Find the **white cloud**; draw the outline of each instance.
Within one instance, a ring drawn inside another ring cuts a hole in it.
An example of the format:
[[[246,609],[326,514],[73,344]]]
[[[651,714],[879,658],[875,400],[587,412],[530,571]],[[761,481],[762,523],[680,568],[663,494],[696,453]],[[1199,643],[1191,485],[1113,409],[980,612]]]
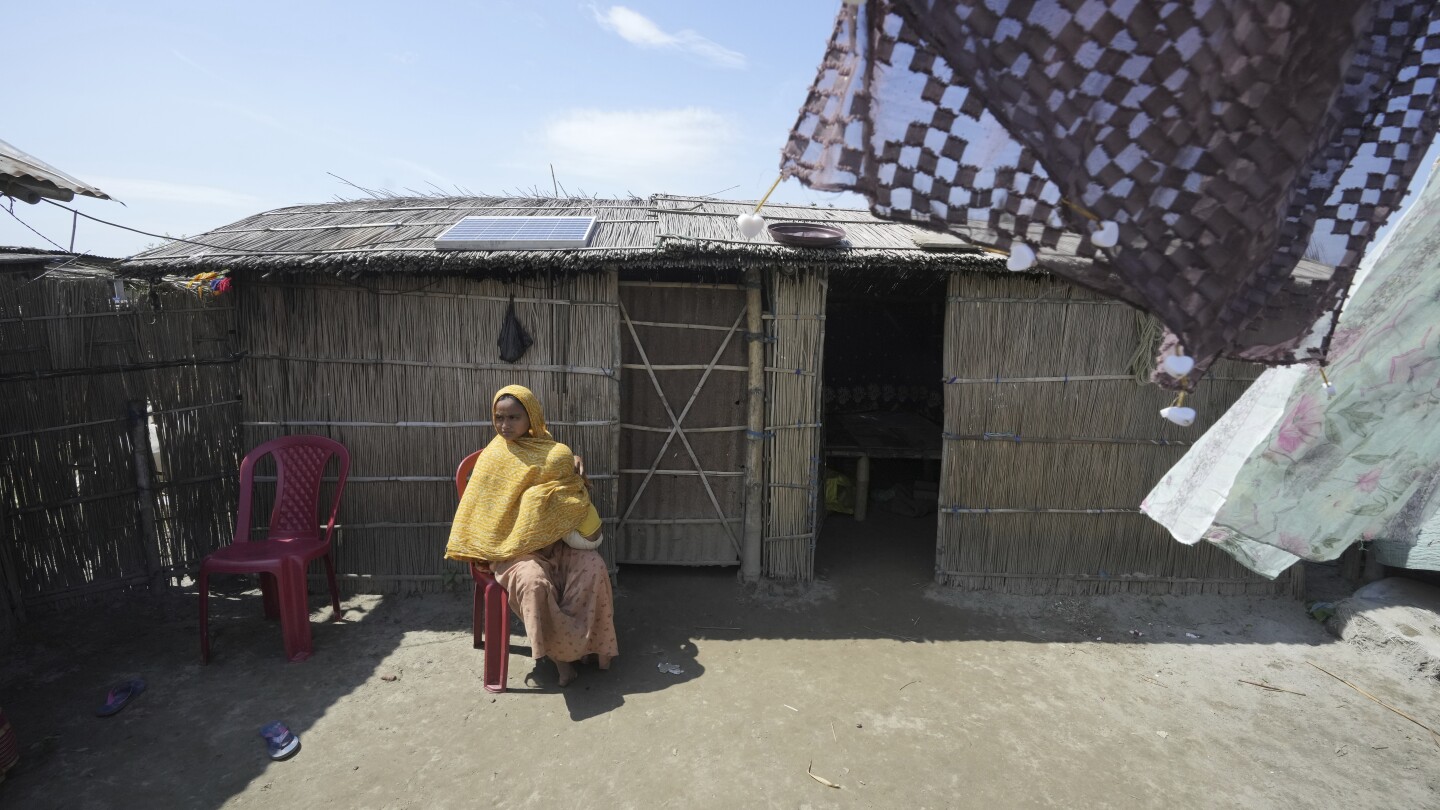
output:
[[[90,176],[90,182],[117,199],[124,201],[141,200],[221,207],[228,207],[252,209],[260,205],[262,201],[259,197],[229,190],[207,186],[118,177]]]
[[[573,110],[548,124],[545,131],[548,159],[570,171],[619,182],[634,182],[666,175],[692,174],[721,161],[723,153],[735,138],[736,127],[727,117],[706,108],[681,108],[665,110],[633,111]]]
[[[602,27],[615,33],[628,42],[643,48],[678,50],[690,53],[717,67],[742,70],[748,64],[745,55],[720,45],[689,29],[681,30],[672,34],[663,30],[651,20],[638,12],[623,6],[612,6],[604,10],[592,7],[592,12],[596,20]]]

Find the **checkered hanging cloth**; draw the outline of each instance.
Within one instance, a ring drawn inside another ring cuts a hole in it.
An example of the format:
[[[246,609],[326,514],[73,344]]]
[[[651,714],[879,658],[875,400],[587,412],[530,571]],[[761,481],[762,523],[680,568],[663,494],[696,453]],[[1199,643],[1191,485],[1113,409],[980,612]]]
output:
[[[825,59],[782,155],[782,173],[821,190],[852,190],[867,196],[877,216],[941,228],[976,243],[1007,250],[1020,241],[1036,251],[1040,268],[1154,313],[1172,333],[1166,342],[1198,360],[1197,371],[1181,382],[1157,372],[1161,384],[1186,388],[1217,355],[1274,364],[1324,360],[1336,311],[1374,234],[1398,206],[1440,121],[1440,25],[1436,0],[1185,0],[864,0],[843,5]],[[1089,236],[1109,223],[1118,230],[1118,244],[1101,248]],[[1310,272],[1295,272],[1308,253]]]

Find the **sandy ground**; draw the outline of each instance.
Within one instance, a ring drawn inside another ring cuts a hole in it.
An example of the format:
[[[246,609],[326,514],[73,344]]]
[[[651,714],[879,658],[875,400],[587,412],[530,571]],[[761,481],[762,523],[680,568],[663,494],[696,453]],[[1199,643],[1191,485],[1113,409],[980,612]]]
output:
[[[1440,807],[1440,746],[1428,733],[1310,665],[1310,661],[1440,729],[1440,683],[1408,672],[1399,660],[1334,639],[1294,601],[1250,598],[1006,597],[938,589],[929,584],[926,527],[882,514],[862,525],[833,520],[817,586],[802,592],[742,589],[727,570],[622,568],[616,606],[623,654],[608,674],[585,668],[577,684],[559,691],[549,665],[531,666],[517,634],[508,694],[492,696],[480,687],[481,655],[470,647],[468,593],[349,598],[344,622],[329,623],[315,598],[315,656],[303,665],[283,662],[278,628],[261,618],[257,593],[238,591],[215,599],[215,661],[199,666],[193,596],[125,601],[80,617],[40,621],[0,664],[0,701],[21,737],[22,763],[0,787],[0,806],[20,808],[306,808],[587,807]],[[304,742],[293,760],[270,763],[256,731],[275,718],[288,722]],[[115,718],[91,715],[110,683],[139,675],[150,689]]]

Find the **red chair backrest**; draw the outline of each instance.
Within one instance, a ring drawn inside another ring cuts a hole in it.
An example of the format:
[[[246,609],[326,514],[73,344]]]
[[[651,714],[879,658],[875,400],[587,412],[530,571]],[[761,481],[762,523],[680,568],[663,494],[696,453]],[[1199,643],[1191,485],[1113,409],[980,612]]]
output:
[[[484,447],[466,456],[460,463],[456,471],[455,478],[456,489],[458,497],[463,497],[468,481],[479,458],[483,452]]]
[[[318,539],[317,509],[324,470],[332,457],[338,458],[338,475],[325,531],[325,542],[330,541],[350,465],[349,451],[340,443],[323,436],[301,434],[282,437],[263,443],[248,452],[241,463],[239,516],[236,537],[245,540],[250,540],[250,521],[255,464],[266,456],[274,456],[276,471],[276,496],[267,531],[267,539],[283,538]]]

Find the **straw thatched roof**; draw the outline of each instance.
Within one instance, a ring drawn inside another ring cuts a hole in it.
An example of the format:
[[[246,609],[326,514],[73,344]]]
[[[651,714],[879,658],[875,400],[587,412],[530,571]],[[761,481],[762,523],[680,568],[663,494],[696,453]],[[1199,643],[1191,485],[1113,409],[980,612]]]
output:
[[[139,254],[124,264],[124,272],[136,274],[237,270],[325,273],[390,272],[477,274],[542,272],[561,270],[589,271],[614,268],[680,268],[692,263],[710,268],[743,267],[761,256],[789,266],[822,265],[830,269],[901,268],[924,266],[1003,271],[1003,259],[960,243],[937,241],[929,232],[912,225],[882,220],[865,211],[768,203],[762,212],[769,222],[802,220],[843,226],[848,237],[841,246],[823,249],[786,247],[771,240],[767,232],[747,241],[738,230],[736,216],[754,210],[755,202],[661,195],[643,199],[460,197],[396,197],[290,207],[261,213],[227,226]],[[592,215],[598,218],[596,233],[587,248],[555,250],[485,251],[436,251],[433,240],[462,217],[471,215]]]
[[[81,272],[86,271],[109,272],[119,260],[110,258],[52,250],[24,247],[0,246],[0,271],[25,270],[60,267],[69,272]]]

